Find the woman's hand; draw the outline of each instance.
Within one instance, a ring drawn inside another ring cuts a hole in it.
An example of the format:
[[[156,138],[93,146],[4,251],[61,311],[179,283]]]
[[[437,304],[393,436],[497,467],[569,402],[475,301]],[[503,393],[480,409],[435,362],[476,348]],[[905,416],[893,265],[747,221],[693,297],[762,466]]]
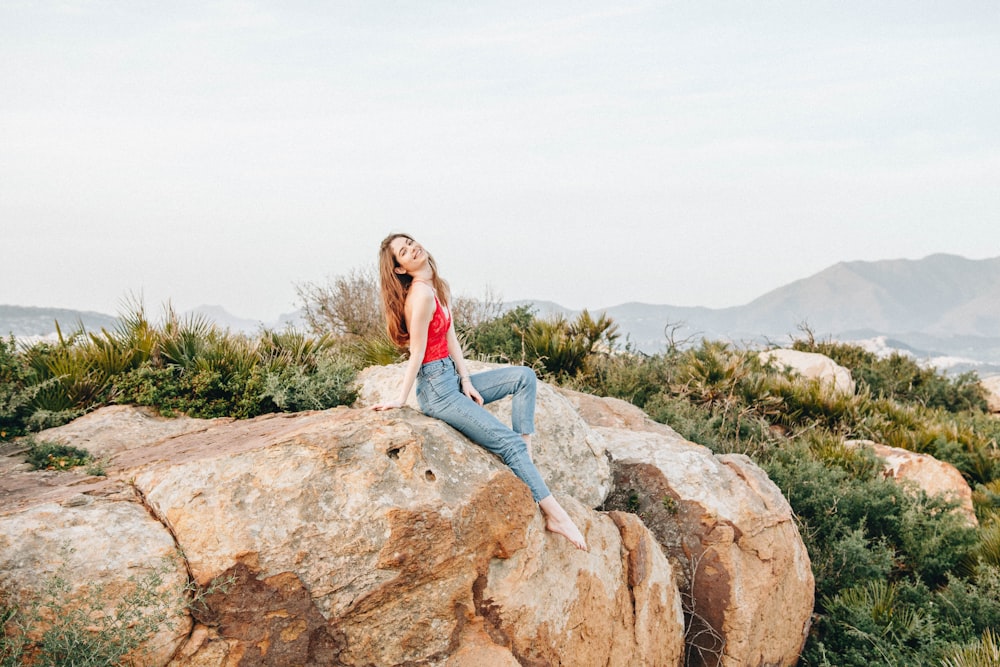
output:
[[[466,377],[461,380],[462,391],[465,395],[476,403],[481,406],[484,404],[484,400],[474,386],[469,378]]]
[[[370,407],[372,410],[381,411],[400,408],[404,406],[404,402],[396,400],[398,401],[377,404]]]

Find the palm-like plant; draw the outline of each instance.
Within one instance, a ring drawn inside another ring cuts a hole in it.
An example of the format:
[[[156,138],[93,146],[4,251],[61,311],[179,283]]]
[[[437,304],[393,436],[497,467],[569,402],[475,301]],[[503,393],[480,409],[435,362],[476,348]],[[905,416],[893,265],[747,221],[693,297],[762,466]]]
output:
[[[695,403],[710,406],[732,403],[738,397],[740,384],[749,377],[753,369],[748,360],[747,353],[733,350],[727,343],[715,341],[704,341],[700,347],[687,350],[682,356],[678,367],[676,392],[688,397]]]
[[[330,334],[324,334],[314,338],[301,332],[290,329],[283,331],[277,331],[265,329],[261,333],[258,340],[257,353],[263,365],[269,370],[273,370],[280,366],[291,364],[309,369],[315,369],[318,362],[322,355],[332,348],[334,340]]]
[[[942,660],[942,667],[994,667],[1000,664],[1000,633],[988,628],[984,632],[980,640],[969,646],[956,650]]]
[[[194,369],[198,360],[203,354],[211,337],[217,335],[217,327],[205,316],[193,313],[182,320],[168,304],[165,314],[165,322],[160,333],[159,353],[165,363],[173,364],[188,370]]]
[[[578,374],[583,368],[589,349],[587,341],[581,335],[575,335],[565,317],[560,316],[552,319],[534,320],[523,333],[525,343],[530,355],[529,360],[541,367],[543,373],[559,378],[571,378]]]
[[[926,636],[933,634],[934,620],[923,611],[911,605],[903,604],[899,598],[897,584],[878,579],[842,591],[832,598],[824,598],[824,606],[828,615],[834,618],[850,634],[869,645],[872,651],[878,654],[889,664],[904,664],[897,657],[904,657],[907,647],[916,644]]]

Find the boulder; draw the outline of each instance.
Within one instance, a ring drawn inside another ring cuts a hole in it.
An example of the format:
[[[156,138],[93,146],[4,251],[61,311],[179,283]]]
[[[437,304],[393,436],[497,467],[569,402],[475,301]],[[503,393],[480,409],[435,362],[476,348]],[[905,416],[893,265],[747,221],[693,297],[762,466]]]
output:
[[[107,458],[130,449],[140,448],[181,434],[204,429],[213,424],[231,422],[231,418],[199,419],[182,416],[171,418],[162,417],[152,408],[127,405],[111,405],[87,414],[63,426],[48,429],[36,435],[38,440],[72,445],[85,449],[98,459]]]
[[[759,355],[762,363],[771,364],[783,369],[789,369],[807,379],[813,379],[839,393],[854,394],[856,387],[849,369],[839,365],[825,355],[789,349],[779,349],[761,351]]]
[[[866,447],[872,450],[875,455],[884,460],[883,477],[910,483],[922,490],[929,496],[943,495],[945,499],[959,504],[956,510],[970,526],[978,526],[978,521],[974,509],[971,488],[959,470],[954,466],[929,455],[912,452],[908,450],[879,444],[869,440],[849,440],[844,443],[849,447]]]
[[[145,447],[181,434],[204,429],[213,424],[232,422],[229,418],[209,420],[184,417],[164,418],[149,408],[114,404],[89,413],[63,426],[47,429],[36,434],[36,440],[74,446],[85,450],[104,465],[120,453]],[[43,470],[33,471],[19,456],[26,448],[13,441],[0,448],[0,506],[8,512],[25,503],[36,504],[41,502],[64,503],[74,496],[105,495],[110,492],[106,478],[88,474],[85,467],[59,472]]]
[[[96,520],[116,530],[88,529],[88,540],[70,536],[81,566],[71,577],[87,583],[106,570],[124,578],[128,568],[111,556],[124,542],[157,552],[178,546],[194,583],[222,585],[193,610],[193,628],[184,645],[164,644],[174,666],[281,664],[340,665],[480,665],[491,664],[612,665],[679,665],[683,657],[683,617],[674,572],[650,533],[634,516],[595,512],[566,495],[558,497],[585,534],[591,551],[579,551],[563,538],[548,532],[527,488],[500,461],[441,422],[406,408],[388,413],[342,407],[331,411],[266,416],[247,421],[214,423],[191,432],[119,451],[107,463],[108,479],[88,482],[85,504],[64,507],[23,497],[3,515],[5,545],[23,542],[40,524],[31,513],[52,512],[65,518],[46,517],[48,525],[97,508],[125,508],[149,526],[123,535],[127,521],[112,516]],[[8,576],[6,564],[2,575],[5,590],[27,590],[25,579]],[[28,546],[17,557],[21,573],[32,567],[29,555],[45,546]]]
[[[986,397],[989,411],[993,413],[1000,413],[1000,375],[995,375],[981,379],[981,383],[986,393]]]
[[[484,641],[476,626],[514,657],[542,654],[553,664],[675,664],[680,654],[662,656],[663,637],[675,637],[668,645],[681,646],[682,632],[679,598],[666,560],[629,587],[629,551],[615,522],[566,498],[561,499],[591,543],[591,553],[578,552],[565,539],[548,533],[527,489],[501,462],[442,423],[406,409],[391,413],[342,409],[285,419],[259,419],[244,423],[239,431],[224,427],[170,441],[170,447],[187,447],[199,440],[201,455],[139,472],[134,480],[154,509],[172,529],[183,548],[196,581],[202,583],[228,575],[236,564],[249,568],[252,583],[292,573],[310,593],[314,606],[327,620],[304,645],[336,652],[342,664],[396,664],[450,660],[464,635],[478,645]],[[217,651],[221,641],[227,654],[250,655],[263,643],[261,624],[220,621],[223,627],[247,628],[205,643],[205,651]],[[284,624],[265,637],[271,652],[277,650],[289,624],[309,628],[309,618],[287,614]],[[610,643],[598,651],[589,638],[610,636],[620,630],[633,639],[619,652]],[[515,558],[516,575],[497,565],[494,561]],[[649,625],[650,608],[676,610],[676,614],[657,614]],[[264,606],[249,602],[234,607]],[[632,599],[644,600],[637,610]],[[636,632],[636,618],[645,632]]]
[[[743,455],[716,456],[708,449],[685,440],[667,426],[651,421],[641,410],[621,400],[563,391],[593,428],[604,436],[613,465],[614,487],[607,505],[636,512],[657,538],[678,572],[688,621],[688,663],[692,665],[795,665],[808,633],[814,600],[814,582],[808,554],[794,521],[789,504],[766,474]]]
[[[602,438],[590,428],[570,403],[549,384],[538,382],[536,412],[536,432],[532,439],[533,458],[549,488],[556,494],[570,495],[587,507],[595,508],[603,503],[611,487],[611,474]],[[364,407],[397,399],[406,364],[397,364],[390,366],[371,367],[360,373],[357,382],[359,396],[355,407]],[[486,406],[490,411],[506,424],[510,424],[510,397]],[[470,373],[480,372],[500,365],[473,361],[467,361]],[[407,405],[418,411],[415,391],[411,391]]]
[[[115,606],[129,594],[150,604],[149,614],[163,613],[163,621],[153,636],[134,655],[136,665],[164,665],[186,639],[191,627],[191,618],[185,612],[187,573],[169,531],[148,513],[141,503],[74,495],[65,505],[46,502],[11,513],[0,513],[0,596],[24,610],[37,606],[44,624],[34,629],[38,633],[61,616],[77,614],[91,616],[93,625],[109,626],[111,621],[98,621],[97,616],[113,619]],[[156,595],[144,596],[140,587],[154,585]]]

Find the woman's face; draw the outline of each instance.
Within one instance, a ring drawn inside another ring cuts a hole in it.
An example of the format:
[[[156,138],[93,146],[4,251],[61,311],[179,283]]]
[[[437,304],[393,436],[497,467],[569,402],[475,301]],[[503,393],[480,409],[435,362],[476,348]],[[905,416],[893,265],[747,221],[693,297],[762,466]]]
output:
[[[411,274],[418,269],[424,266],[427,261],[427,254],[423,247],[419,245],[416,241],[406,237],[401,236],[394,239],[390,242],[390,248],[399,266],[396,272]]]

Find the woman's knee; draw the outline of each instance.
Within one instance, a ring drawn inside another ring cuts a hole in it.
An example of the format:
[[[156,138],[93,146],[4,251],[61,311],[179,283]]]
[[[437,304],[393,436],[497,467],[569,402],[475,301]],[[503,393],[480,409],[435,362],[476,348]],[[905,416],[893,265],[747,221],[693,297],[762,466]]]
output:
[[[505,438],[499,448],[499,454],[502,460],[508,465],[519,460],[523,457],[528,457],[528,452],[527,445],[521,436],[515,434],[514,438]]]
[[[530,367],[524,366],[519,366],[520,382],[523,387],[534,389],[537,384],[537,378],[534,371]]]

